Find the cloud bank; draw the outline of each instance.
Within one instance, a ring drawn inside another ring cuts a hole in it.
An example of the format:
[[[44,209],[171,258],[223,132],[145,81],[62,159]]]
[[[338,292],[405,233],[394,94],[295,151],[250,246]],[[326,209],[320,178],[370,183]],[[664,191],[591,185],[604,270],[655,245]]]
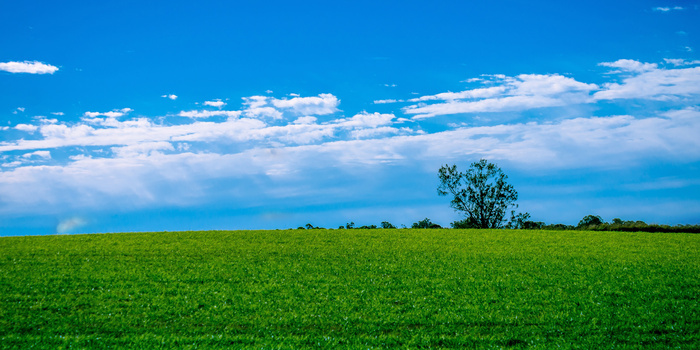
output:
[[[147,117],[128,107],[103,112],[85,111],[76,120],[60,114],[61,120],[41,118],[7,127],[0,147],[0,191],[3,195],[0,213],[24,213],[41,208],[58,213],[100,207],[136,209],[163,206],[191,206],[226,198],[251,207],[277,199],[305,197],[309,202],[328,203],[357,200],[358,193],[343,189],[342,181],[377,181],[398,167],[431,173],[440,164],[462,162],[485,158],[522,170],[607,169],[659,162],[700,163],[700,68],[694,60],[666,59],[662,65],[626,59],[598,64],[603,82],[590,83],[562,74],[487,75],[464,82],[477,86],[453,93],[449,91],[392,100],[373,100],[382,107],[396,107],[393,112],[360,111],[346,114],[340,107],[341,99],[330,93],[307,96],[288,95],[282,98],[256,95],[242,98],[239,110],[216,99],[179,113]],[[490,113],[519,114],[546,109],[549,117],[530,119],[526,116],[508,123],[496,120],[477,126],[469,121]]]

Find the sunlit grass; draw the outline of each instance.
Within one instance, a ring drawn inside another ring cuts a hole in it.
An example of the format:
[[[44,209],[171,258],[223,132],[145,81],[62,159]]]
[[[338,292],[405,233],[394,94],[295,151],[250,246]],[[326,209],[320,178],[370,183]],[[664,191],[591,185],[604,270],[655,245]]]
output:
[[[5,348],[266,348],[504,348],[700,348],[700,235],[686,234],[485,230],[355,230],[228,231],[145,233],[0,238],[0,347]]]

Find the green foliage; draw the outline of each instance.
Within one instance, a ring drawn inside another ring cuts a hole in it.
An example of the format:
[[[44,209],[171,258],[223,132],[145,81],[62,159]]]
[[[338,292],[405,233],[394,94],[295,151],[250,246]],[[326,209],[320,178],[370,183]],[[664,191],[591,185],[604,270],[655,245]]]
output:
[[[411,228],[416,229],[424,229],[428,228],[432,229],[437,228],[441,228],[441,226],[432,222],[429,218],[426,218],[422,220],[414,223],[413,223]]]
[[[349,349],[387,348],[641,349],[700,349],[700,235],[654,233],[580,232],[492,230],[313,230],[144,233],[0,238],[0,349],[176,349],[293,349],[306,348]]]
[[[586,229],[595,227],[604,223],[603,219],[599,216],[595,215],[587,215],[578,223],[577,228],[581,228]]]
[[[576,227],[571,225],[559,224],[547,224],[549,225],[544,225],[542,229],[546,230],[565,231],[572,230],[576,230]]]
[[[381,228],[386,229],[396,229],[396,226],[395,226],[389,222],[385,221],[384,221],[382,222],[381,223]]]
[[[469,218],[466,218],[466,219],[455,221],[451,223],[451,227],[455,229],[472,229],[479,228],[478,224],[473,220]]]
[[[444,196],[448,194],[452,196],[451,207],[463,213],[466,217],[461,224],[456,226],[465,227],[492,228],[501,228],[508,208],[513,206],[518,197],[517,192],[514,187],[506,182],[507,176],[499,167],[482,158],[479,162],[474,162],[466,172],[458,172],[456,165],[450,166],[446,165],[441,167],[438,172],[440,183],[438,187],[438,194]]]
[[[530,216],[528,212],[515,214],[515,211],[511,211],[511,218],[505,228],[512,229],[526,229],[530,230],[537,229],[541,229],[545,226],[545,222],[539,222],[529,220]]]
[[[673,232],[680,233],[700,233],[700,225],[674,225],[676,226],[653,224],[648,224],[642,221],[624,221],[616,217],[611,223],[603,223],[586,227],[582,229],[597,231],[612,231],[635,232],[664,232],[669,233]]]

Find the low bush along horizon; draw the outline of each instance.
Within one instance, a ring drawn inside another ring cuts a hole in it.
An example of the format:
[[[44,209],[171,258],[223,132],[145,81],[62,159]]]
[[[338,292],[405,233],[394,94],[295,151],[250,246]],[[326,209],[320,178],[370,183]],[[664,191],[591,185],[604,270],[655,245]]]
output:
[[[290,348],[417,348],[531,348],[700,348],[700,257],[700,236],[689,234],[483,230],[318,230],[310,230],[138,233],[0,238],[0,348]]]

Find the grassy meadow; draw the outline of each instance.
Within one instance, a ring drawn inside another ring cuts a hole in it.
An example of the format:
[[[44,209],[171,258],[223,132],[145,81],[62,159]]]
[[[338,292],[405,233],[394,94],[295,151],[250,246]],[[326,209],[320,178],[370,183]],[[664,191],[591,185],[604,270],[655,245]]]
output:
[[[381,349],[402,348],[464,348],[699,349],[700,341],[700,235],[692,234],[550,231],[424,229],[326,230],[307,230],[174,232],[11,237],[0,238],[0,349],[121,348],[156,349],[240,348],[273,349],[323,348]]]

